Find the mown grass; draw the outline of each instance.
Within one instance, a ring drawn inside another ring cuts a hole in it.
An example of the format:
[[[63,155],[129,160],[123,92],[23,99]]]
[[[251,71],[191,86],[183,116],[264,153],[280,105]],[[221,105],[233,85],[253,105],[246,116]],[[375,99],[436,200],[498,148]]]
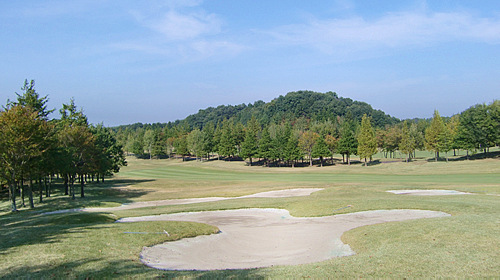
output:
[[[378,164],[369,167],[336,165],[327,167],[285,168],[248,167],[242,162],[182,162],[174,160],[141,160],[129,159],[129,164],[118,176],[104,184],[89,184],[87,198],[71,201],[56,188],[53,196],[34,210],[23,210],[17,213],[8,213],[8,203],[4,200],[0,202],[0,278],[153,278],[157,277],[178,278],[345,278],[364,277],[423,278],[448,277],[452,278],[499,277],[500,271],[500,159],[494,158],[485,160],[442,162],[422,160],[407,164],[399,162]],[[424,209],[449,212],[451,217],[400,222],[361,227],[345,233],[342,238],[357,254],[353,256],[338,258],[319,263],[245,270],[217,271],[161,271],[144,266],[138,258],[142,247],[184,237],[217,232],[218,228],[202,224],[178,222],[113,223],[117,219],[122,217],[193,211],[250,208],[248,207],[277,208],[287,209],[295,216],[320,216],[378,209]],[[220,196],[234,197],[258,192],[297,187],[321,187],[326,189],[306,197],[276,198],[249,198],[197,204],[142,208],[104,213],[71,213],[52,215],[41,215],[40,211],[50,211],[58,209],[113,205],[138,201],[178,198]],[[387,193],[391,189],[450,189],[471,192],[475,195],[449,196],[412,196]],[[123,232],[149,232],[149,234],[128,234]],[[155,234],[164,230],[171,234]],[[353,207],[338,210],[348,204]]]

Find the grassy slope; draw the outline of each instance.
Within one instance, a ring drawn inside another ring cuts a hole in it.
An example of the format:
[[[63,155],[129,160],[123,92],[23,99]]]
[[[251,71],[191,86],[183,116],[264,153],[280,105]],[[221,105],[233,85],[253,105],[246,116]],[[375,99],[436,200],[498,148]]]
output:
[[[229,277],[347,277],[449,277],[500,276],[500,246],[500,161],[496,159],[439,163],[419,161],[408,164],[390,163],[367,167],[340,165],[322,168],[277,168],[247,167],[241,162],[215,162],[206,163],[131,159],[129,165],[112,181],[103,186],[89,185],[87,199],[71,201],[57,193],[37,210],[103,205],[149,200],[190,197],[225,196],[238,196],[262,191],[298,187],[323,187],[327,189],[307,197],[273,199],[253,198],[198,204],[146,208],[98,214],[73,213],[48,216],[38,215],[36,211],[23,211],[13,214],[7,212],[8,204],[0,202],[0,259],[0,277],[10,278],[31,277],[39,278],[58,277],[143,277]],[[217,229],[207,225],[186,223],[156,222],[125,224],[110,223],[116,218],[174,212],[255,207],[271,207],[288,209],[294,216],[320,216],[333,214],[334,210],[349,204],[354,206],[334,213],[344,213],[375,209],[423,209],[443,211],[454,215],[447,218],[419,220],[362,227],[347,232],[342,239],[357,252],[354,256],[334,259],[320,263],[239,271],[187,272],[165,272],[145,267],[137,260],[142,247],[187,236],[214,233]],[[389,189],[430,189],[434,188],[468,191],[477,194],[464,196],[403,196],[386,193]],[[167,229],[171,236],[156,234],[125,234],[124,231],[143,232],[160,232]]]

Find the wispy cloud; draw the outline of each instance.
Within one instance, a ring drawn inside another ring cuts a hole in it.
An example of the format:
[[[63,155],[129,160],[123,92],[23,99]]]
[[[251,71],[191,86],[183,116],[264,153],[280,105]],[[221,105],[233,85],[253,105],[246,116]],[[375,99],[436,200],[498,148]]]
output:
[[[214,14],[208,14],[201,12],[197,12],[186,14],[180,13],[174,10],[167,11],[160,19],[155,19],[145,24],[149,27],[159,32],[165,36],[165,39],[174,41],[192,39],[206,35],[213,35],[219,33],[221,29],[221,20]]]
[[[221,39],[219,35],[221,34],[223,28],[224,22],[217,14],[207,12],[201,7],[202,2],[194,0],[192,1],[171,1],[158,6],[158,10],[148,12],[135,10],[131,13],[138,24],[152,32],[150,38],[143,39],[139,42],[124,42],[112,44],[115,47],[124,50],[136,51],[170,56],[190,61],[202,59],[213,56],[220,55],[231,55],[236,54],[246,48],[242,45],[232,42],[227,38]]]
[[[500,43],[500,18],[480,18],[464,12],[445,13],[401,12],[399,13],[391,13],[373,20],[368,20],[361,17],[354,17],[343,19],[320,19],[314,18],[305,23],[277,27],[266,33],[270,35],[281,43],[308,46],[318,49],[326,53],[334,53],[338,51],[359,50],[378,48],[393,48],[409,46],[423,46],[442,42],[459,41],[476,41],[494,44]]]

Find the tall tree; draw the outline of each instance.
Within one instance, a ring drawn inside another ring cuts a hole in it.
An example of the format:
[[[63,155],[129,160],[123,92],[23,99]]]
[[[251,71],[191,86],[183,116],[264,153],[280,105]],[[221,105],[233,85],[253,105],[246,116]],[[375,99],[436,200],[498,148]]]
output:
[[[30,107],[24,107],[20,105],[12,105],[3,112],[0,113],[0,159],[3,166],[1,175],[9,183],[9,195],[11,203],[11,211],[17,211],[16,200],[16,192],[18,181],[23,174],[28,176],[36,163],[39,163],[38,159],[47,151],[47,138],[50,137],[50,129],[46,120]],[[32,190],[30,185],[29,196],[30,194],[30,207],[34,207],[32,195]]]
[[[317,140],[320,136],[316,133],[311,131],[307,131],[303,133],[302,134],[299,139],[299,145],[303,152],[308,155],[309,160],[310,162],[310,166],[314,165],[313,164],[313,148]]]
[[[414,137],[412,133],[410,133],[410,129],[406,120],[405,120],[403,124],[402,125],[402,131],[401,136],[402,134],[401,140],[399,144],[399,149],[404,155],[405,153],[405,161],[408,162],[410,157],[415,150],[415,146],[416,146]]]
[[[12,102],[7,100],[8,106],[12,106],[19,105],[23,107],[31,107],[41,118],[46,120],[48,119],[48,115],[54,111],[47,109],[48,96],[40,97],[38,93],[36,92],[35,87],[35,81],[31,80],[28,84],[28,80],[26,79],[22,88],[23,93],[21,94],[16,93],[17,97],[17,101]]]
[[[439,157],[440,148],[442,147],[442,136],[445,131],[445,126],[444,122],[442,118],[436,109],[434,112],[433,118],[429,127],[425,130],[426,148],[427,150],[435,152],[435,160],[437,161]]]
[[[261,137],[258,142],[258,156],[264,159],[264,161],[268,166],[268,160],[272,155],[272,140],[269,131],[268,127],[264,127],[262,131],[262,133]]]
[[[344,119],[344,120],[341,126],[340,137],[338,144],[338,152],[343,155],[345,155],[349,166],[351,162],[350,159],[350,155],[357,153],[357,148],[358,144],[357,140],[355,136],[355,123],[348,117]]]
[[[236,140],[233,133],[232,128],[231,120],[225,120],[222,122],[222,126],[219,145],[218,148],[218,152],[220,156],[230,157],[236,153]]]
[[[177,155],[181,155],[184,162],[185,160],[185,156],[189,155],[189,152],[187,139],[187,135],[181,135],[177,137],[174,143],[175,151]]]
[[[82,198],[85,197],[84,190],[84,181],[82,177],[95,167],[96,154],[95,137],[87,126],[77,125],[66,126],[58,133],[60,144],[65,150],[66,155],[68,156],[69,164],[67,171],[68,172],[70,187],[70,194],[73,200],[75,197],[75,192],[74,183],[77,175],[80,175],[80,193]]]
[[[313,147],[312,152],[312,156],[316,158],[317,156],[320,160],[320,166],[323,167],[323,161],[324,157],[332,156],[331,155],[331,153],[325,141],[325,138],[320,136],[317,140]]]
[[[187,138],[188,148],[190,150],[191,154],[195,155],[196,159],[200,158],[200,160],[202,159],[204,143],[204,139],[203,134],[198,128],[196,128],[188,134]]]
[[[301,158],[302,154],[299,147],[299,142],[298,138],[299,136],[295,133],[291,133],[287,143],[286,148],[284,159],[291,162],[292,169],[294,166],[295,168],[295,162]]]
[[[357,151],[360,158],[364,158],[365,166],[367,166],[367,158],[371,160],[372,156],[376,153],[377,149],[377,145],[376,141],[375,132],[371,125],[370,119],[365,113],[362,118],[360,130],[359,134],[357,138],[358,144]]]
[[[99,183],[99,176],[104,183],[104,177],[111,175],[114,173],[119,172],[121,166],[126,166],[127,164],[122,146],[117,140],[110,130],[105,128],[101,125],[96,126],[91,128],[91,132],[94,136],[95,140],[95,146],[96,150],[95,159],[96,169],[92,172],[97,174],[97,180]]]
[[[257,137],[256,133],[252,130],[248,128],[247,129],[245,133],[245,138],[241,146],[240,156],[244,159],[249,159],[250,165],[251,167],[252,165],[252,160],[253,158],[257,153],[258,146],[257,141]]]
[[[327,146],[329,151],[330,151],[332,164],[333,164],[333,155],[335,152],[337,148],[338,143],[338,139],[331,135],[326,135],[325,138],[325,142]]]

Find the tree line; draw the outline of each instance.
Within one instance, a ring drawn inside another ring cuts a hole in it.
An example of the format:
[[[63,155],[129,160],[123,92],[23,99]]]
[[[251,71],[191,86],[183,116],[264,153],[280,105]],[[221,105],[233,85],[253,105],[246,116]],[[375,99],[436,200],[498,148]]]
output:
[[[36,91],[34,81],[25,80],[21,95],[16,93],[17,97],[15,101],[8,100],[6,104],[0,112],[0,185],[8,184],[11,211],[17,211],[16,198],[18,194],[22,199],[23,207],[27,195],[30,208],[34,208],[34,192],[38,191],[39,201],[43,202],[43,196],[49,197],[54,177],[59,176],[63,179],[65,194],[74,199],[76,194],[75,182],[79,178],[81,198],[85,196],[84,187],[87,180],[104,182],[104,177],[119,171],[120,167],[126,165],[124,153],[121,145],[117,141],[111,130],[100,125],[90,125],[82,110],[78,110],[73,99],[59,110],[60,118],[56,119],[49,119],[49,115],[54,111],[47,108],[48,96],[41,97]]]
[[[498,146],[500,129],[500,102],[497,100],[488,105],[484,104],[476,105],[450,118],[442,118],[436,110],[432,119],[426,120],[408,120],[382,126],[373,125],[373,117],[365,114],[357,121],[348,110],[345,115],[323,120],[313,120],[303,117],[285,119],[279,122],[260,123],[259,119],[254,115],[245,124],[234,117],[224,119],[216,123],[210,121],[201,127],[190,127],[186,121],[155,128],[149,126],[136,128],[122,127],[115,130],[117,138],[127,153],[142,157],[182,157],[191,156],[201,160],[209,159],[215,156],[227,160],[231,160],[238,157],[247,160],[249,165],[253,165],[255,160],[266,166],[295,166],[297,162],[308,161],[311,166],[316,159],[322,166],[328,158],[333,161],[333,154],[341,154],[345,163],[350,164],[352,155],[358,155],[366,164],[377,151],[382,151],[386,157],[393,157],[397,151],[404,155],[407,162],[414,158],[416,150],[426,150],[434,152],[436,161],[444,153],[447,160],[449,151],[466,150],[468,155],[480,151],[486,152],[490,147]]]

